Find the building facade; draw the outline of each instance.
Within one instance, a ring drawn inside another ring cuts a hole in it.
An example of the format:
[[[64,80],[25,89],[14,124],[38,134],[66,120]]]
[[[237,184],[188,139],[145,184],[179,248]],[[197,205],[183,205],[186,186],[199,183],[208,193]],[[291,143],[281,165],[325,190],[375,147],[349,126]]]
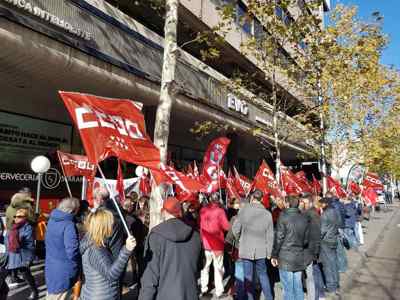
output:
[[[158,29],[162,18],[146,18],[146,11],[129,7],[131,1],[75,0],[0,0],[0,132],[0,188],[3,192],[0,201],[5,201],[10,194],[22,186],[35,186],[36,178],[29,166],[31,159],[37,155],[43,154],[53,157],[56,150],[82,154],[82,146],[78,135],[58,95],[59,90],[83,92],[107,97],[132,99],[143,103],[147,130],[152,136],[160,86],[163,50],[163,38]],[[244,66],[251,66],[252,62],[243,56],[238,49],[241,40],[248,32],[248,27],[243,27],[227,39],[227,53],[218,66],[208,65],[196,58],[195,51],[183,51],[177,65],[176,80],[181,88],[175,100],[171,116],[170,147],[171,157],[180,167],[194,160],[201,161],[206,147],[212,136],[200,139],[190,132],[196,121],[212,120],[228,124],[236,130],[226,133],[232,140],[227,161],[239,167],[240,171],[249,176],[254,174],[261,159],[272,160],[250,133],[255,126],[262,128],[264,136],[271,138],[271,112],[260,108],[235,95],[224,87],[223,83],[229,76],[229,66],[234,62]],[[216,22],[216,1],[206,0],[196,1],[182,0],[179,11],[179,17],[196,30]],[[307,144],[288,141],[282,149],[283,162],[299,163],[298,154],[307,152]],[[44,194],[55,195],[64,189],[56,165],[45,179]],[[301,103],[303,99],[291,89],[290,94]],[[251,24],[250,34],[257,33],[257,25]],[[80,179],[76,178],[76,186],[80,186]]]

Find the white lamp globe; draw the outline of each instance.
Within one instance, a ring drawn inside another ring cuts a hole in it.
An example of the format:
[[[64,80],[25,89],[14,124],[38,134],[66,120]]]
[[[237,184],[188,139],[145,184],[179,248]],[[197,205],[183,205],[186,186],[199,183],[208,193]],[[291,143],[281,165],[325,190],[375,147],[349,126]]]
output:
[[[31,169],[36,173],[44,173],[48,171],[50,167],[50,162],[48,158],[44,156],[36,156],[31,162]]]

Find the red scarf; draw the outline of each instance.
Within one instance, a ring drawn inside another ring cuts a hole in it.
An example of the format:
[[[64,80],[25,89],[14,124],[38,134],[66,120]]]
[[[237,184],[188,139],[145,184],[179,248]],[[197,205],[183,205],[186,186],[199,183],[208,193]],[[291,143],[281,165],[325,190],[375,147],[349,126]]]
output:
[[[12,229],[10,231],[8,235],[8,251],[14,253],[18,252],[20,248],[20,242],[19,233],[19,229],[24,226],[27,222],[28,221],[24,220],[19,223],[15,223],[12,225]]]

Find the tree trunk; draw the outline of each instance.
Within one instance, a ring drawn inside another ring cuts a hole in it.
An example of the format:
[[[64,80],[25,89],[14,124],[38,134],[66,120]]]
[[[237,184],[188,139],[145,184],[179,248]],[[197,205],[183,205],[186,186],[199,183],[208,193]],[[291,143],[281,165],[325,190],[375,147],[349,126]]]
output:
[[[158,104],[156,115],[154,135],[154,144],[160,149],[160,159],[163,164],[167,163],[168,144],[170,117],[174,94],[174,85],[176,64],[177,48],[177,38],[178,10],[179,0],[166,0],[166,12],[164,32],[165,32],[164,51],[161,86],[159,106]],[[150,200],[150,229],[161,222],[161,210],[163,201],[162,196],[163,194],[162,187],[156,187],[153,182],[152,193]]]

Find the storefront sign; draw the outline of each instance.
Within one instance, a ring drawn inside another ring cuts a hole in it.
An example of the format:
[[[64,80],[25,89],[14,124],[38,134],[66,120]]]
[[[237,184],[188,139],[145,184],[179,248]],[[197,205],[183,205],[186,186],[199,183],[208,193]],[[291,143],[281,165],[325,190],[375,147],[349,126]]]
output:
[[[67,125],[33,118],[4,112],[0,112],[0,163],[3,162],[8,164],[12,162],[10,156],[13,154],[19,162],[24,157],[23,153],[30,153],[31,156],[61,149],[68,151],[70,152],[72,127]]]
[[[24,0],[2,0],[13,5],[49,23],[61,28],[66,31],[88,41],[92,39],[91,33],[83,30],[61,18],[57,16],[52,14],[45,10],[35,5],[28,1]]]
[[[228,94],[227,103],[228,108],[235,111],[240,113],[243,115],[247,116],[249,111],[248,106],[246,102],[237,98],[236,96],[232,94]]]

